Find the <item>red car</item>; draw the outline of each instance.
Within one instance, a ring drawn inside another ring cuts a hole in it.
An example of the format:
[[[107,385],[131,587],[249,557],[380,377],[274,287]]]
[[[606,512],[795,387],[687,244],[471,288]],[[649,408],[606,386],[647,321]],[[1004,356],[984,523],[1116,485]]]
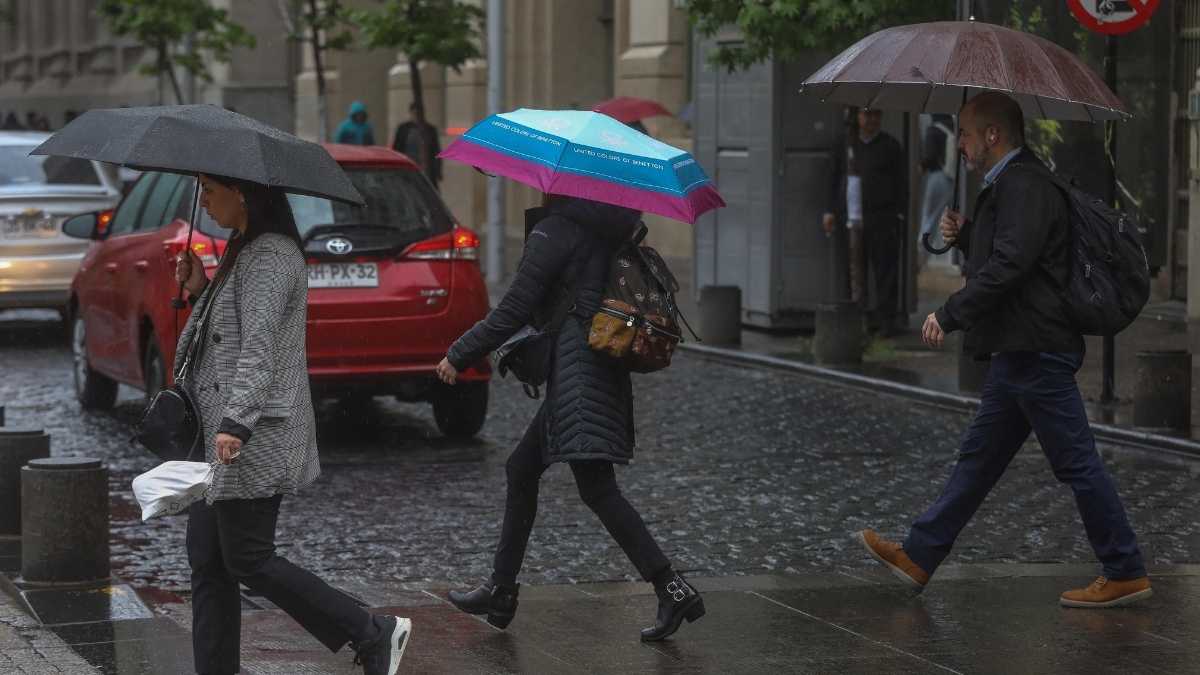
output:
[[[478,432],[486,417],[491,367],[483,361],[460,375],[460,383],[452,388],[438,384],[434,369],[453,341],[488,312],[489,300],[478,262],[478,235],[458,224],[417,166],[405,156],[383,147],[326,145],[367,202],[363,208],[308,196],[288,195],[308,258],[309,292],[307,351],[311,386],[315,397],[395,396],[402,401],[431,401],[439,429],[449,436],[468,437]],[[115,403],[118,382],[152,393],[169,384],[176,343],[188,314],[170,306],[179,286],[173,280],[174,259],[185,247],[194,190],[194,177],[147,171],[113,212],[82,214],[63,223],[64,233],[93,240],[71,285],[70,304],[76,395],[84,408],[109,408]],[[191,244],[212,274],[224,250],[229,231],[218,227],[202,210]]]

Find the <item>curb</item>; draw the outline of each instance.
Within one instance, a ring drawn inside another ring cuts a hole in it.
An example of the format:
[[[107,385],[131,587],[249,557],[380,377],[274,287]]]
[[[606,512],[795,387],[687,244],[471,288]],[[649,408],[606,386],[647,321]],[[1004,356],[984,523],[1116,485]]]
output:
[[[772,356],[732,349],[692,344],[680,344],[678,348],[682,351],[713,360],[787,371],[831,381],[847,386],[900,396],[930,405],[965,412],[973,412],[979,405],[979,398],[944,392]],[[1090,422],[1094,437],[1100,440],[1162,452],[1166,452],[1190,459],[1200,458],[1200,442],[1101,423]]]

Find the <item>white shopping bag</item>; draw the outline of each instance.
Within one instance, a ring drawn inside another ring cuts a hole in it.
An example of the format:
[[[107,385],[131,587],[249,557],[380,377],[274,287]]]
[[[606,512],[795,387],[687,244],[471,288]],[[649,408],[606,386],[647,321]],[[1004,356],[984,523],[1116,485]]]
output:
[[[184,510],[194,502],[204,498],[212,482],[215,466],[202,462],[180,461],[168,461],[134,478],[132,484],[133,492],[142,509],[142,518],[144,522],[156,516],[176,514]]]

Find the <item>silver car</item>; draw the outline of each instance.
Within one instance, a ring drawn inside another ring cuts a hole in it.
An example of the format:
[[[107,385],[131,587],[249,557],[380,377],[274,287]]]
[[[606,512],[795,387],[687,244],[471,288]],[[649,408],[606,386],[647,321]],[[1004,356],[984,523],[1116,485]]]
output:
[[[12,308],[49,308],[64,311],[67,306],[70,285],[90,242],[65,236],[60,230],[65,217],[85,212],[103,211],[114,208],[121,196],[121,184],[116,170],[111,166],[84,160],[41,156],[31,157],[28,153],[50,136],[46,133],[0,131],[0,310]]]

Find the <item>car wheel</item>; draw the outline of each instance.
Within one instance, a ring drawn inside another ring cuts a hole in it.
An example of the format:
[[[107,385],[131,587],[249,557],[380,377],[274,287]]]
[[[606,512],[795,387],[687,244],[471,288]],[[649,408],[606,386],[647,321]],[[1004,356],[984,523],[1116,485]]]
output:
[[[440,388],[433,401],[433,410],[437,426],[444,435],[451,438],[464,439],[473,437],[480,431],[486,419],[489,399],[488,382],[470,382]]]
[[[167,372],[163,357],[157,343],[156,337],[152,332],[148,337],[143,363],[144,389],[148,401],[153,399],[156,394],[166,387]]]
[[[118,389],[117,382],[93,370],[87,358],[86,345],[86,325],[83,317],[77,314],[72,323],[72,337],[71,341],[74,365],[74,382],[77,399],[84,409],[102,410],[110,409],[115,405]]]

